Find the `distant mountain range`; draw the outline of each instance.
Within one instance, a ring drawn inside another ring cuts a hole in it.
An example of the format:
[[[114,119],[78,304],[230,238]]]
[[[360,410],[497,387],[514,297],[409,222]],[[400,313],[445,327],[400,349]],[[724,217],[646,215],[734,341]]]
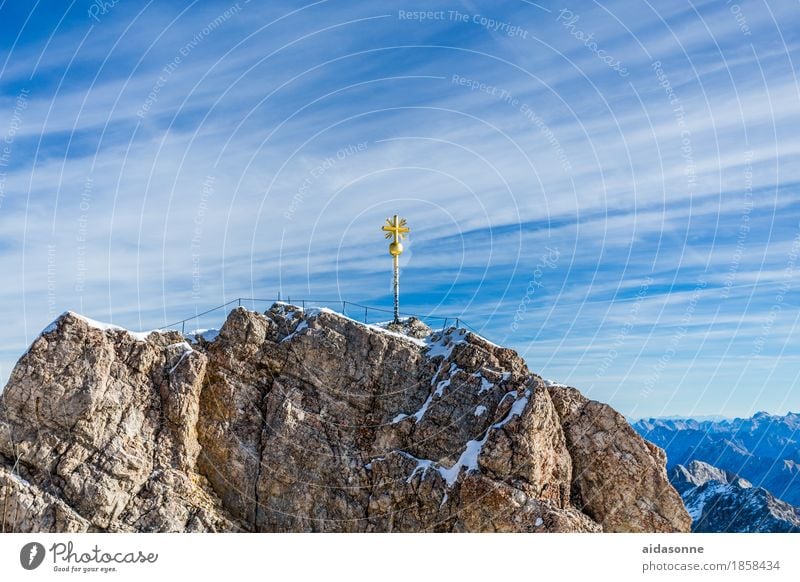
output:
[[[780,416],[760,412],[751,417],[717,421],[700,421],[692,419],[648,419],[635,422],[632,426],[645,438],[666,450],[668,470],[677,465],[688,465],[691,461],[698,460],[740,476],[755,485],[766,489],[775,496],[794,505],[800,504],[800,414],[792,413]]]
[[[670,481],[680,494],[693,521],[692,528],[693,532],[794,533],[800,532],[800,509],[776,498],[762,487],[755,487],[749,482],[730,472],[712,466],[700,461],[692,461],[688,466],[678,465],[669,472]]]
[[[636,421],[632,425],[643,437],[666,450],[670,480],[681,495],[694,521],[693,531],[797,531],[800,521],[797,507],[800,503],[800,414],[792,413],[782,416],[760,412],[751,417],[716,420],[703,420],[687,418],[653,418]]]

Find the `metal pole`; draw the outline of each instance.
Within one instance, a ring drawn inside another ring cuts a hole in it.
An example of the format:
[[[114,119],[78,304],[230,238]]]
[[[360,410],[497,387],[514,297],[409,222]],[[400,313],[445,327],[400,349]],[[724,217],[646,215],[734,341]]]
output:
[[[394,298],[394,323],[400,323],[399,314],[399,265],[398,256],[394,254],[393,259],[393,272],[394,278],[393,282]]]

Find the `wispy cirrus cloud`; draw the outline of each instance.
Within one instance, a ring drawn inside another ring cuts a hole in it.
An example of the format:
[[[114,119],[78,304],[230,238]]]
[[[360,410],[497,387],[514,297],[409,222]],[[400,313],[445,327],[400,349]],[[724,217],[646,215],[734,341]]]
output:
[[[28,91],[3,168],[0,213],[0,269],[14,274],[1,289],[6,329],[0,347],[2,377],[40,329],[65,308],[134,328],[151,328],[241,295],[329,297],[386,304],[390,297],[382,239],[376,229],[388,213],[401,212],[414,228],[403,266],[405,305],[411,309],[462,314],[491,338],[513,345],[528,357],[532,369],[590,390],[592,396],[637,414],[696,413],[745,414],[759,407],[779,412],[800,406],[792,364],[797,329],[790,293],[781,300],[781,316],[767,326],[781,287],[797,285],[792,243],[797,234],[798,35],[787,27],[796,8],[741,6],[750,33],[746,36],[726,5],[709,1],[688,7],[580,2],[568,7],[551,4],[434,3],[429,9],[457,10],[518,26],[529,34],[510,38],[475,21],[398,19],[403,2],[372,6],[327,2],[261,5],[242,1],[153,7],[118,4],[97,22],[80,2],[64,14],[46,14],[17,7],[0,7],[2,39],[0,58],[0,141],[9,133],[20,90]],[[564,7],[579,17],[574,26],[593,36],[594,48],[577,38],[558,17]],[[534,275],[545,248],[558,249],[558,264]],[[510,326],[533,279],[540,283],[514,330]],[[676,336],[681,346],[652,381],[654,368]],[[622,77],[598,57],[598,49],[621,61],[629,75]],[[614,345],[613,365],[597,373]],[[737,398],[723,397],[734,384]]]

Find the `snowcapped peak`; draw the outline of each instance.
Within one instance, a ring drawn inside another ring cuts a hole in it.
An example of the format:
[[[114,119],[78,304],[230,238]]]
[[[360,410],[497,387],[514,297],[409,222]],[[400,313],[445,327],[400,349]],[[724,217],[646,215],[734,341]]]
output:
[[[126,333],[133,337],[138,341],[145,341],[150,334],[162,330],[153,330],[142,332],[134,332],[125,328],[112,324],[98,321],[87,317],[73,311],[66,311],[57,318],[42,330],[41,335],[47,334],[57,330],[65,319],[70,317],[80,320],[90,327],[104,331],[118,331]]]

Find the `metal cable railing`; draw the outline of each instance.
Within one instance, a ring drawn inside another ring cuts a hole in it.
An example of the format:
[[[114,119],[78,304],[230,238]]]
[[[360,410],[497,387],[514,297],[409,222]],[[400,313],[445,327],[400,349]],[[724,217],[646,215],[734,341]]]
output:
[[[237,307],[245,306],[249,303],[254,311],[256,303],[265,303],[272,304],[279,302],[296,305],[305,310],[308,307],[328,307],[341,308],[341,314],[366,324],[373,323],[386,323],[377,317],[371,317],[371,314],[380,314],[380,317],[385,319],[385,315],[394,316],[393,310],[342,300],[321,300],[301,299],[292,301],[291,296],[284,299],[280,298],[274,299],[244,298],[237,298],[218,306],[164,326],[160,329],[180,328],[182,333],[186,334],[186,327],[188,323],[195,321],[198,329],[202,318],[216,312],[223,311],[227,317],[228,308],[235,305]],[[457,328],[464,326],[478,335],[479,332],[469,325],[460,317],[413,314],[415,313],[400,312],[401,317],[414,317],[425,323],[432,322],[441,322],[441,329],[445,330],[450,322]]]

